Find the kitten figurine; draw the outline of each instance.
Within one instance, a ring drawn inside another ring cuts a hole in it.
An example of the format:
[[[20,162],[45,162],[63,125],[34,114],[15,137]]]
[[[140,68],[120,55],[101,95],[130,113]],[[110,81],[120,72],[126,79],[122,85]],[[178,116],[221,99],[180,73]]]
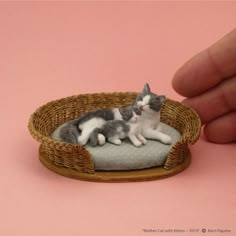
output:
[[[105,139],[109,142],[115,144],[115,145],[119,145],[122,143],[121,139],[129,138],[133,145],[137,147],[139,147],[143,145],[147,142],[145,138],[141,135],[141,131],[140,126],[139,119],[141,115],[141,110],[131,106],[126,108],[120,108],[122,109],[121,114],[123,114],[123,120],[115,120],[107,121],[101,128],[97,128],[91,133],[90,138],[90,144],[93,146],[99,145],[103,145],[105,143]]]
[[[118,120],[128,120],[130,115],[131,107],[129,108],[122,108],[104,109],[100,109],[93,111],[88,112],[83,114],[80,118],[73,120],[60,127],[54,132],[55,136],[59,136],[59,140],[67,142],[74,144],[86,145],[88,141],[93,130],[97,128],[101,128],[107,121]],[[101,135],[99,135],[99,139],[100,143],[104,143],[105,137]]]
[[[148,84],[145,84],[141,93],[138,95],[134,104],[140,108],[142,112],[140,119],[141,133],[145,138],[150,139],[157,140],[165,144],[171,144],[172,142],[171,137],[161,132],[160,131],[158,125],[159,127],[160,121],[160,112],[161,106],[165,99],[165,96],[159,96],[156,94],[152,93]]]

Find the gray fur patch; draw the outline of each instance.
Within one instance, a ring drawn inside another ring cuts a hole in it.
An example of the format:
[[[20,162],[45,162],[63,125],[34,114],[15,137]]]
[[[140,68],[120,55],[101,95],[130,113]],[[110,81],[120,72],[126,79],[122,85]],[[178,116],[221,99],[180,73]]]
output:
[[[130,129],[129,127],[124,121],[120,120],[112,120],[114,121],[109,121],[103,126],[102,131],[101,133],[107,138],[113,137],[117,135],[119,135],[119,133],[118,129],[121,128],[122,132],[124,132],[126,134],[128,133]]]
[[[97,110],[88,112],[83,115],[79,118],[78,126],[83,123],[93,118],[101,118],[105,120],[106,121],[112,120],[114,119],[114,115],[112,110],[110,109],[99,109]]]
[[[107,139],[110,138],[117,136],[120,137],[120,133],[122,132],[126,135],[127,135],[130,129],[129,125],[124,121],[122,120],[113,120],[105,123],[101,129],[97,128],[91,133],[90,138],[90,143],[92,146],[96,146],[98,143],[98,134],[100,133],[104,135]]]
[[[71,124],[67,124],[69,125],[62,127],[59,134],[61,139],[65,142],[71,143],[73,144],[77,144],[78,142],[77,137],[78,139],[79,133],[79,132],[76,126]]]
[[[89,142],[90,140],[90,145],[93,146],[97,146],[98,144],[98,135],[101,131],[101,129],[99,128],[95,128],[91,134],[90,135]]]
[[[137,114],[135,115],[141,116],[142,114],[142,113],[141,109],[136,106],[133,106],[133,111]]]
[[[149,103],[150,109],[151,109],[157,112],[160,111],[163,100],[164,102],[165,97],[163,96],[151,95],[151,97]]]
[[[133,110],[131,106],[129,107],[123,107],[119,108],[119,111],[122,117],[122,118],[124,121],[128,121],[132,118],[133,114],[133,112],[132,114]]]
[[[133,105],[135,106],[123,107],[119,108],[119,111],[121,115],[123,120],[125,121],[129,121],[133,116],[133,112],[134,112],[138,115],[141,116],[141,111],[142,113],[141,108],[140,110],[137,106]]]

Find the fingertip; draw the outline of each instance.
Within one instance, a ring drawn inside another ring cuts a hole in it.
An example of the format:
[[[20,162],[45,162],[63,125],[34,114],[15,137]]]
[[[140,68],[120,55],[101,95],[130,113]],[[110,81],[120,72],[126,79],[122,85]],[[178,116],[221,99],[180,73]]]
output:
[[[182,95],[181,92],[181,88],[180,86],[181,82],[180,84],[181,80],[181,73],[178,71],[181,69],[178,69],[173,76],[172,82],[172,86],[174,90],[178,93]]]
[[[188,107],[189,107],[197,112],[198,112],[198,108],[193,101],[195,99],[184,98],[186,99],[183,99],[181,103]]]
[[[172,82],[172,86],[176,92],[185,97],[191,97],[196,95],[195,90],[195,86],[193,86],[193,84],[195,80],[196,72],[195,68],[196,66],[194,62],[196,60],[193,58],[188,61],[182,66],[177,70],[173,76]]]
[[[229,143],[234,142],[236,141],[236,131],[235,133],[236,127],[236,112],[232,112],[224,116],[220,117],[204,126],[204,134],[207,140],[210,142],[221,144]]]
[[[220,144],[224,144],[229,142],[229,141],[225,139],[225,137],[217,135],[213,129],[212,131],[211,125],[205,125],[203,129],[204,136],[206,140],[207,141],[213,143]]]

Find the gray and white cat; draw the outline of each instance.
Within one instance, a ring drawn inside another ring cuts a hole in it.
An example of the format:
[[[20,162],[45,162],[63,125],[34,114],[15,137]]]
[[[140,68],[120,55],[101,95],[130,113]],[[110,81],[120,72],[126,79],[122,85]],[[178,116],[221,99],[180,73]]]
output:
[[[83,115],[79,118],[69,122],[64,125],[58,130],[56,131],[59,135],[60,140],[71,143],[75,144],[86,145],[88,141],[93,130],[97,128],[101,128],[107,121],[116,120],[126,120],[126,110],[121,108],[115,108],[111,109],[100,109],[93,111],[88,112]],[[138,106],[142,111],[142,113],[139,121],[140,123],[141,133],[144,138],[158,140],[165,144],[171,144],[171,138],[167,135],[163,133],[158,130],[158,126],[160,122],[160,113],[161,105],[165,99],[165,97],[152,93],[150,89],[148,84],[145,84],[142,92],[137,96],[136,100],[132,106]]]
[[[158,130],[158,127],[160,123],[160,112],[161,106],[165,99],[165,96],[159,96],[156,94],[152,93],[148,84],[145,84],[143,90],[141,91],[143,92],[138,95],[134,104],[139,107],[142,111],[142,114],[140,118],[141,133],[145,138],[149,139],[158,140],[165,144],[171,144],[172,141],[170,136],[167,135],[163,133]]]
[[[98,128],[94,129],[90,136],[90,144],[93,146],[99,145],[103,145],[104,144],[106,140],[111,143],[118,145],[122,143],[121,139],[129,138],[133,145],[137,147],[139,147],[143,145],[147,142],[145,138],[141,135],[141,130],[139,121],[141,114],[141,110],[131,106],[127,108],[123,108],[126,115],[125,114],[124,120],[114,120],[108,121],[100,128]]]
[[[86,145],[88,141],[93,130],[97,128],[101,128],[107,121],[118,120],[128,121],[130,118],[130,111],[134,108],[128,107],[130,108],[125,108],[119,107],[121,108],[105,109],[100,109],[93,111],[88,112],[84,114],[79,118],[69,122],[62,126],[57,130],[54,132],[54,136],[59,136],[59,140],[75,144]],[[102,139],[106,140],[105,139],[102,135],[99,135],[99,139],[101,144],[103,142]]]

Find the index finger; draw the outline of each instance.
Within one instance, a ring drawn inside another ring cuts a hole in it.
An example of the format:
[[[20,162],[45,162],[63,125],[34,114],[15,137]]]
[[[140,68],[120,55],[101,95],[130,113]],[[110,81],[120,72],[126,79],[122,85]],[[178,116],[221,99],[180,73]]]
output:
[[[175,74],[172,83],[174,89],[180,94],[186,97],[193,97],[202,93],[218,84],[223,80],[236,74],[236,29],[235,29],[211,46],[205,50],[201,52],[195,56],[183,65]]]

